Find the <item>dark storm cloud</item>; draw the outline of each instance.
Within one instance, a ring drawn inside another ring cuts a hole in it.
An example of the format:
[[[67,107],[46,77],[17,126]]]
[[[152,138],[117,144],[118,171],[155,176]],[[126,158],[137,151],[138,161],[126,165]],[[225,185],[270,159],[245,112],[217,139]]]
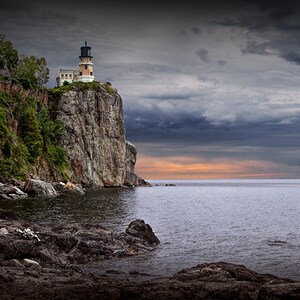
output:
[[[49,86],[53,86],[58,67],[77,67],[80,46],[86,40],[91,44],[95,70],[98,79],[112,81],[123,97],[127,139],[142,146],[138,151],[151,155],[188,155],[207,158],[223,158],[259,159],[291,165],[299,164],[300,135],[299,78],[297,67],[300,63],[300,1],[267,1],[263,0],[241,1],[188,1],[184,3],[171,1],[90,1],[85,5],[81,2],[66,0],[40,1],[36,0],[24,1],[11,0],[0,2],[0,28],[14,44],[20,53],[45,56],[51,71],[51,80]]]
[[[191,28],[191,32],[196,35],[200,35],[202,31],[201,28],[200,28],[196,26],[195,26]]]
[[[300,65],[300,53],[294,52],[296,51],[290,51],[292,52],[282,53],[281,52],[280,57],[285,59],[286,61],[294,63],[298,65]]]
[[[266,47],[269,45],[266,43],[259,43],[251,41],[252,42],[248,41],[246,45],[243,48],[242,46],[241,52],[244,54],[255,54],[266,55],[270,55],[270,54],[266,49]]]
[[[217,63],[221,66],[225,66],[223,65],[227,64],[227,61],[223,60],[217,60]]]
[[[300,64],[300,55],[298,52],[300,45],[299,37],[300,31],[300,1],[248,1],[249,4],[253,11],[251,15],[245,15],[230,19],[226,18],[222,20],[215,21],[216,24],[228,27],[235,27],[247,29],[248,33],[254,33],[269,40],[266,42],[248,41],[241,49],[243,54],[275,55],[291,63]],[[267,49],[267,48],[275,50],[271,54]]]
[[[196,54],[200,57],[202,61],[206,62],[210,62],[210,58],[208,52],[208,50],[204,49],[198,49],[196,52]]]
[[[204,118],[200,116],[198,118],[185,115],[174,118],[171,116],[161,114],[157,111],[153,111],[147,115],[145,112],[135,113],[132,115],[127,115],[125,120],[128,139],[132,139],[138,144],[143,144],[143,149],[145,153],[153,156],[171,155],[176,156],[181,156],[183,147],[186,154],[194,157],[210,159],[217,157],[225,157],[233,159],[260,160],[264,160],[294,166],[299,161],[300,133],[300,119],[292,124],[282,124],[259,122],[253,124],[245,123],[237,123],[234,125],[213,125]],[[164,154],[160,147],[155,149],[151,148],[151,143],[164,145],[161,147],[167,149]],[[145,147],[145,141],[149,146],[151,151]],[[137,114],[141,116],[136,118]]]

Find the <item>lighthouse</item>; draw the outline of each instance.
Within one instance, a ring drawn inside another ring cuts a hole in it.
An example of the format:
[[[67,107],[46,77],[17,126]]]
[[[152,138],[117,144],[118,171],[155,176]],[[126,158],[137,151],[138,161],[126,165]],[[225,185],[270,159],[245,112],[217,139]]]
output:
[[[91,53],[91,47],[87,45],[87,42],[85,42],[85,45],[81,47],[81,54],[79,57],[80,60],[79,65],[79,70],[65,69],[59,69],[58,76],[56,79],[57,81],[57,86],[61,86],[65,84],[71,84],[75,82],[93,82],[95,79],[93,69],[93,65]]]
[[[81,47],[81,54],[79,57],[80,60],[79,65],[79,76],[77,77],[77,81],[86,82],[93,82],[95,78],[94,75],[93,70],[93,66],[91,52],[91,47],[87,45],[87,42],[85,42],[85,45]]]

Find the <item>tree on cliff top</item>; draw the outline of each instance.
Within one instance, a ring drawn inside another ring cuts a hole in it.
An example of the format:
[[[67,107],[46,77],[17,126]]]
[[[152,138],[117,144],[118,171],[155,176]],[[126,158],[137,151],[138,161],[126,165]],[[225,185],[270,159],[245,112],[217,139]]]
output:
[[[6,40],[5,35],[4,35],[0,33],[0,71],[9,72],[9,73],[17,66],[18,60],[18,53],[16,49],[14,49],[12,44],[10,41]]]
[[[49,71],[46,61],[44,57],[40,58],[33,56],[26,56],[22,55],[19,60],[18,64],[14,71],[14,76],[17,81],[26,89],[36,89],[44,85],[48,82],[49,78]]]
[[[19,83],[26,89],[38,89],[44,86],[48,82],[49,78],[49,70],[47,67],[46,59],[44,57],[38,58],[32,55],[30,56],[22,55],[18,58],[18,53],[16,49],[14,49],[12,43],[6,39],[4,35],[0,33],[0,72],[11,77],[9,78]]]

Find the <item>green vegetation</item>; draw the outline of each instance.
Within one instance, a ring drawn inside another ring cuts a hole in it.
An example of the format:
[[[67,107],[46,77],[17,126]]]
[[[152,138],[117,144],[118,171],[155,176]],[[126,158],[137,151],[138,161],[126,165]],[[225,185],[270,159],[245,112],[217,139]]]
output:
[[[105,92],[111,95],[113,95],[117,94],[117,92],[115,88],[108,82],[101,82],[93,81],[95,82],[90,82],[86,83],[82,82],[75,82],[71,84],[67,82],[63,82],[63,86],[54,88],[49,90],[52,95],[60,95],[64,93],[65,92],[73,90],[78,91],[82,91],[82,92],[90,90]]]
[[[0,33],[0,73],[1,75],[0,80],[6,79],[20,84],[24,89],[28,89],[35,90],[42,89],[44,85],[48,82],[49,78],[49,70],[46,61],[44,57],[40,58],[33,56],[28,56],[24,55],[18,56],[18,53],[16,49],[14,49],[12,43],[6,39],[4,35]]]
[[[26,89],[34,90],[39,89],[48,82],[49,78],[49,70],[47,66],[45,58],[37,58],[34,56],[26,56],[22,55],[19,59],[18,64],[12,72],[12,79],[19,83]]]
[[[41,160],[45,160],[58,172],[63,176],[67,173],[69,166],[67,160],[67,153],[62,147],[58,145],[58,141],[64,129],[63,123],[50,115],[49,110],[42,102],[31,96],[27,96],[23,93],[22,88],[12,95],[8,92],[0,91],[0,177],[14,177],[20,179],[24,179],[28,173],[32,171],[34,166],[37,166]],[[26,89],[33,90],[40,90],[50,77],[45,58],[37,58],[33,56],[18,56],[17,52],[9,41],[6,40],[4,35],[0,34],[0,80],[8,80]]]
[[[4,35],[0,33],[0,70],[4,70],[8,72],[10,72],[17,66],[18,60],[18,53],[16,49],[14,49],[12,43],[6,39]]]

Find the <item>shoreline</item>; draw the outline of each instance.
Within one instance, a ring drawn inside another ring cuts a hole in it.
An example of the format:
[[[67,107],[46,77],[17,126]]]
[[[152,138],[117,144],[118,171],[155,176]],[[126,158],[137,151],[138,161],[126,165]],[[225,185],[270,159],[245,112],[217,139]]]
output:
[[[188,299],[192,298],[203,299],[253,299],[284,299],[288,296],[297,299],[300,289],[300,281],[285,279],[266,274],[259,274],[248,269],[244,266],[222,262],[201,264],[178,272],[171,277],[153,278],[150,274],[133,271],[129,273],[106,269],[103,275],[96,276],[88,272],[84,272],[84,268],[89,262],[102,261],[114,257],[121,259],[126,256],[141,255],[154,250],[159,241],[149,225],[140,220],[136,220],[129,225],[125,233],[118,234],[99,225],[93,224],[68,224],[52,227],[29,223],[17,217],[11,210],[0,210],[0,299],[152,299]]]

